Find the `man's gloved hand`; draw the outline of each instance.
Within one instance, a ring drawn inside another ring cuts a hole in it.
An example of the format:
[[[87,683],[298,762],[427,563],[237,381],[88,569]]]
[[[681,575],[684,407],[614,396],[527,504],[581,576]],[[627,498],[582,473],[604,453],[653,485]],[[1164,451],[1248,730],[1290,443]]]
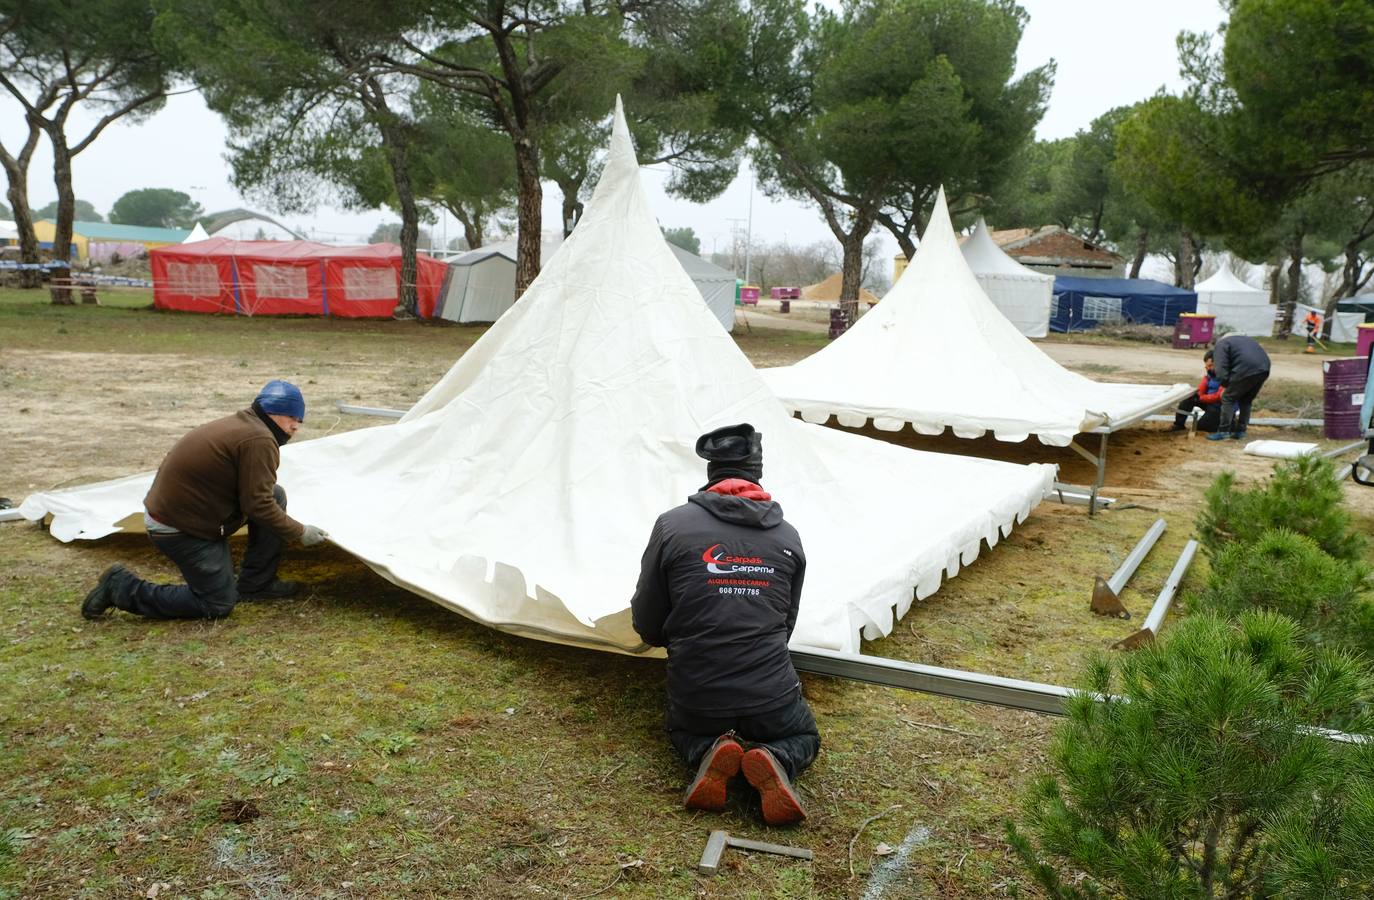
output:
[[[328,534],[323,530],[313,525],[305,525],[303,534],[300,539],[301,544],[307,547],[316,545],[321,543],[328,538]]]

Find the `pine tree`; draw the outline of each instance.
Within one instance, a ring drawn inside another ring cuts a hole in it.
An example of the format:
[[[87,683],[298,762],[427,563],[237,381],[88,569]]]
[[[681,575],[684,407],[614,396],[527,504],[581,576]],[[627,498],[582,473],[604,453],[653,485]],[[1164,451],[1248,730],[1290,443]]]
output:
[[[1233,472],[1222,472],[1206,492],[1204,507],[1197,520],[1198,537],[1209,557],[1214,558],[1231,542],[1251,543],[1271,529],[1285,528],[1311,538],[1327,553],[1340,560],[1354,561],[1362,557],[1365,547],[1364,537],[1352,530],[1351,516],[1342,506],[1342,492],[1331,462],[1320,457],[1304,456],[1279,464],[1268,484],[1247,490],[1237,489]]]
[[[1022,827],[1008,823],[1009,842],[1036,881],[1053,897],[1201,898],[1265,896],[1360,896],[1374,888],[1374,744],[1334,742],[1316,729],[1342,721],[1364,734],[1369,731],[1368,705],[1374,686],[1358,659],[1304,642],[1297,624],[1275,613],[1249,611],[1232,623],[1208,614],[1192,615],[1173,628],[1164,641],[1123,657],[1095,657],[1051,747],[1051,770],[1037,779],[1029,793]]]

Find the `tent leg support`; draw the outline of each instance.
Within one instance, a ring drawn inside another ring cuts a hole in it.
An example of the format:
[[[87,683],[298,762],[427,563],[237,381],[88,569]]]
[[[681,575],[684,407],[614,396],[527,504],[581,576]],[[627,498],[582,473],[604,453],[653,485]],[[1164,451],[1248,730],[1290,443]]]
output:
[[[1106,431],[1100,434],[1099,452],[1095,455],[1085,449],[1075,441],[1071,442],[1068,446],[1087,461],[1095,466],[1096,472],[1095,479],[1089,490],[1089,496],[1088,513],[1090,517],[1095,516],[1098,505],[1098,493],[1104,484],[1108,441],[1109,435]]]

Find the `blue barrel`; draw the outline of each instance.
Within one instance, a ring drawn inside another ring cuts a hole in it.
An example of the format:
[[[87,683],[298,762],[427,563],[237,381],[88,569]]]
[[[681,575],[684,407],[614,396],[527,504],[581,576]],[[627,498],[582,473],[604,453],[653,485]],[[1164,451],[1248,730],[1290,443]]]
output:
[[[1357,439],[1363,436],[1361,414],[1368,361],[1366,357],[1326,360],[1323,364],[1323,397],[1324,401],[1323,432],[1327,439]]]

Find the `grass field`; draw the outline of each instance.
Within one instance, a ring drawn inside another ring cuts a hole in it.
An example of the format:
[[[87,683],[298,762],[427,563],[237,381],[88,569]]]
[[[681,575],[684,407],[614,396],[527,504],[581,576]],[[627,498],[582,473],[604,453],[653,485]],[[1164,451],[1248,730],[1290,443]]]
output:
[[[302,599],[243,605],[222,622],[83,621],[77,605],[100,571],[117,560],[145,575],[171,581],[177,573],[140,535],[63,546],[29,523],[0,527],[0,897],[971,897],[1033,894],[1002,842],[1002,821],[1017,810],[1017,793],[1042,763],[1052,720],[821,678],[803,683],[824,735],[820,760],[799,782],[812,816],[802,830],[772,833],[742,800],[721,817],[689,813],[678,806],[685,775],[662,735],[663,664],[566,648],[497,634],[395,587],[340,550],[288,550],[282,573],[308,585]],[[385,423],[334,413],[335,401],[402,407],[414,402],[484,330],[393,322],[208,317],[151,311],[147,294],[123,294],[99,307],[50,307],[39,294],[0,290],[0,410],[9,424],[0,493],[17,501],[30,492],[148,470],[185,429],[239,407],[271,376],[301,382],[312,408],[300,439]],[[891,636],[864,648],[873,654],[1056,683],[1072,682],[1085,656],[1132,631],[1135,623],[1093,618],[1086,609],[1094,574],[1108,575],[1153,520],[1163,514],[1171,527],[1125,593],[1128,607],[1142,615],[1188,536],[1202,488],[1223,466],[1263,478],[1269,463],[1148,426],[1114,438],[1106,493],[1130,502],[1090,520],[1080,508],[1044,504],[1009,537],[903,618]],[[710,829],[812,848],[815,863],[732,853],[715,879],[693,872]],[[825,344],[825,336],[755,329],[736,342],[759,365],[795,361]],[[906,432],[894,438],[923,448],[1059,462],[1070,481],[1086,467],[1068,452],[917,437]],[[1289,406],[1310,401],[1310,388],[1272,386]],[[1369,516],[1369,500],[1349,489],[1360,515]]]

